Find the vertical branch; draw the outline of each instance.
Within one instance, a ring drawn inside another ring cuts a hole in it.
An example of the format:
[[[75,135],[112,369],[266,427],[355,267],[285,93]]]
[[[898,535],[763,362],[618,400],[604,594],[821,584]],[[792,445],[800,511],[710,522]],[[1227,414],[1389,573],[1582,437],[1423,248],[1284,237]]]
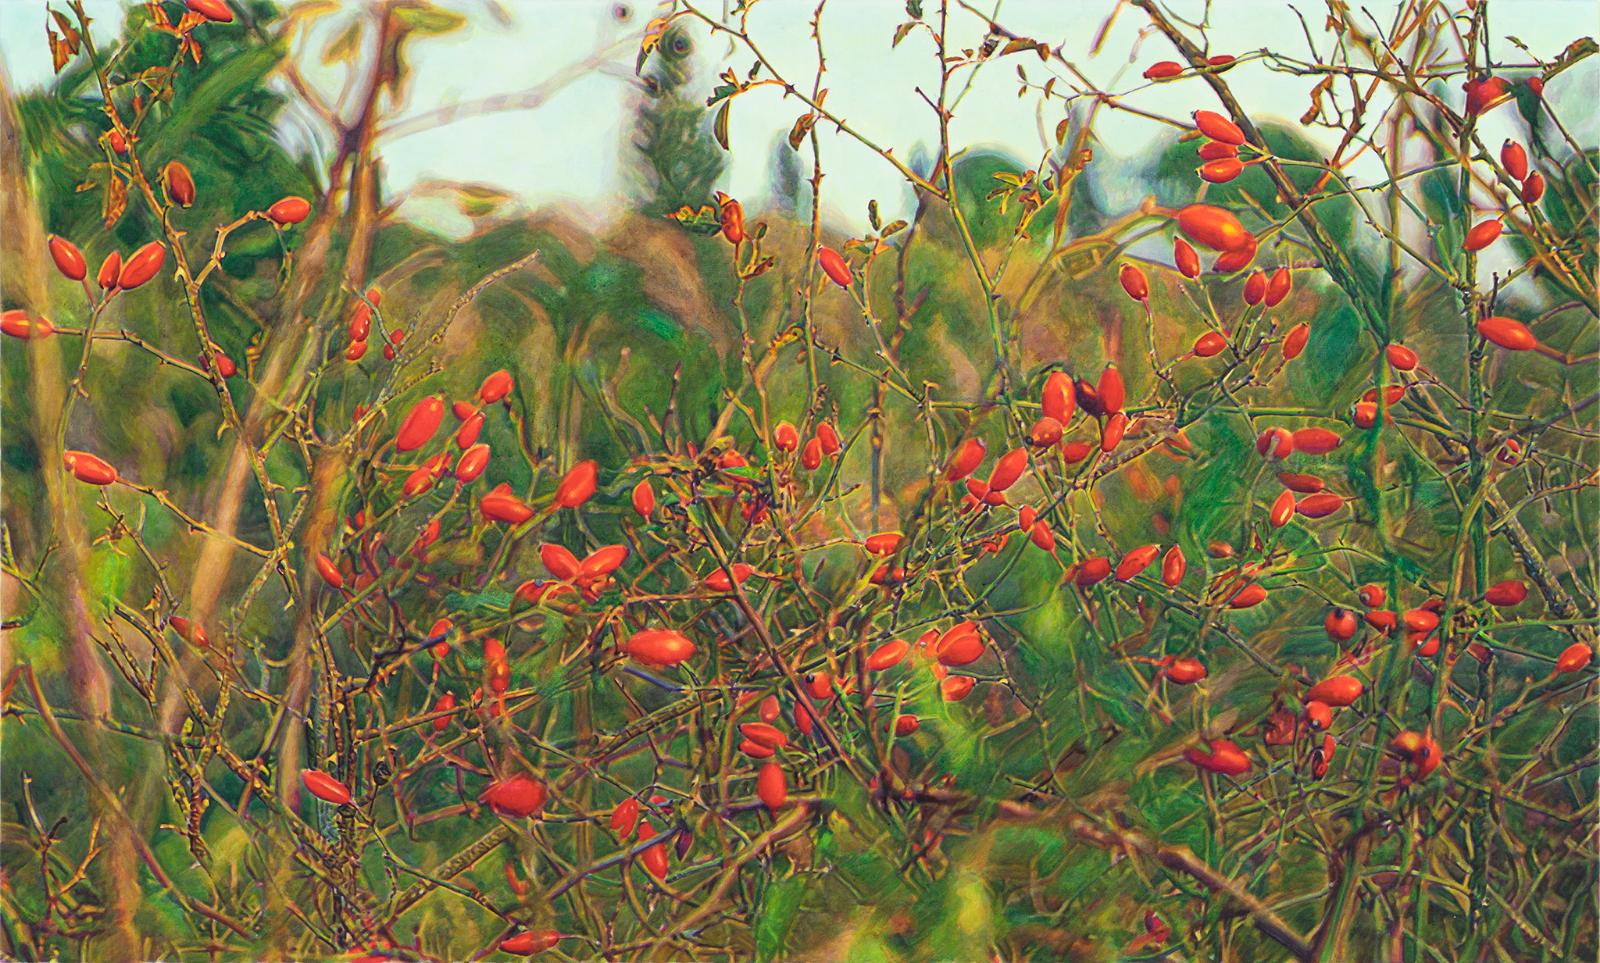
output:
[[[46,520],[40,531],[50,531],[59,550],[46,576],[65,629],[66,682],[76,707],[87,723],[82,729],[83,751],[89,758],[107,758],[106,734],[100,723],[112,710],[111,679],[93,638],[94,624],[88,603],[89,539],[62,457],[67,391],[58,339],[46,338],[25,342],[32,409],[32,433],[44,488]],[[15,103],[4,75],[0,70],[0,223],[5,223],[5,287],[8,297],[39,316],[51,314],[45,258],[46,238],[21,145]],[[107,826],[107,858],[95,867],[106,898],[108,919],[106,951],[112,958],[133,959],[143,952],[135,922],[142,901],[130,824],[108,816],[104,799],[98,794],[91,796],[90,812]]]

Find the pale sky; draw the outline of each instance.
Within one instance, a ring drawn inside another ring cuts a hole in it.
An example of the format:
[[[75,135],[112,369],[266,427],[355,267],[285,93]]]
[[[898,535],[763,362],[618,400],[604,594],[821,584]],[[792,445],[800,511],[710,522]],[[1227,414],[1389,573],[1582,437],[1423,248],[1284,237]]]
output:
[[[391,191],[402,192],[434,179],[484,183],[509,192],[531,207],[571,201],[603,218],[627,197],[625,119],[635,95],[629,86],[638,30],[657,12],[653,3],[600,0],[503,0],[495,6],[509,22],[499,22],[487,0],[441,0],[440,5],[467,14],[472,26],[449,36],[418,41],[411,46],[416,74],[402,117],[412,117],[458,103],[543,88],[547,95],[535,109],[490,112],[387,140],[383,149]],[[906,19],[904,0],[831,0],[822,17],[822,38],[829,62],[828,107],[904,160],[936,141],[935,118],[913,89],[932,91],[938,80],[927,35],[918,31],[891,49],[894,28]],[[1164,38],[1139,35],[1147,25],[1137,9],[1124,8],[1097,56],[1088,50],[1113,0],[1001,0],[997,20],[1010,28],[1056,45],[1099,85],[1127,95],[1128,105],[1174,117],[1216,104],[1201,80],[1145,86],[1139,75],[1148,64],[1174,55]],[[1023,64],[1036,82],[1049,76],[1032,55],[1014,55],[986,66],[951,126],[957,144],[1005,149],[1031,162],[1061,116],[1059,102],[1041,119],[1036,96],[1017,98],[1016,65]],[[719,187],[758,211],[769,193],[771,151],[804,108],[766,87],[738,99],[731,114],[732,160]],[[878,199],[887,219],[905,210],[909,196],[895,170],[848,137],[828,129],[823,135],[825,210],[841,228],[864,231],[867,200]],[[1211,8],[1213,50],[1240,55],[1267,45],[1297,56],[1308,53],[1295,8],[1320,32],[1325,7],[1315,0],[1217,0]],[[1553,58],[1575,37],[1597,33],[1595,0],[1493,0],[1491,26],[1498,57],[1518,57],[1503,37],[1514,34],[1541,57]],[[816,55],[808,26],[815,0],[764,0],[751,18],[751,34],[788,79],[809,90]],[[42,0],[0,0],[0,61],[18,87],[47,83],[50,77]],[[1293,119],[1305,110],[1311,85],[1247,63],[1231,74],[1233,85],[1253,112]],[[1596,143],[1600,72],[1587,65],[1558,77],[1547,90],[1582,142]],[[1106,168],[1146,151],[1165,128],[1126,112],[1102,112],[1094,162]],[[300,50],[312,78],[331,94],[339,91],[340,77],[318,67],[321,49],[360,5],[347,2],[308,38]],[[743,50],[728,57],[728,40],[700,40],[703,67],[691,89],[707,95],[723,65],[745,72],[753,59]],[[112,31],[125,5],[109,0],[87,0],[98,30]],[[952,12],[962,46],[982,40],[977,17]],[[1496,111],[1484,140],[1516,134],[1514,110]],[[1351,5],[1386,25],[1396,9],[1393,0]],[[315,125],[296,112],[286,124],[285,136],[301,142]],[[1168,8],[1197,18],[1201,0],[1173,0]],[[440,205],[410,205],[411,215],[437,221]],[[611,48],[605,67],[584,67],[587,58]],[[1331,151],[1334,139],[1314,129],[1311,138]],[[702,10],[719,13],[724,0],[702,0]],[[1354,177],[1378,172],[1355,166]]]

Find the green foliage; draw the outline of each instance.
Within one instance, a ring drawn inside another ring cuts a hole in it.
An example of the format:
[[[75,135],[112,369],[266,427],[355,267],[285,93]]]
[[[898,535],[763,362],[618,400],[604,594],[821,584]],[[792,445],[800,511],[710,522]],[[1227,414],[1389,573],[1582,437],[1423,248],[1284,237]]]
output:
[[[1164,144],[1112,174],[1089,164],[1054,241],[1055,195],[1024,225],[1027,160],[968,150],[953,165],[958,219],[933,196],[915,224],[880,241],[823,233],[861,279],[849,290],[810,275],[809,152],[780,143],[769,163],[779,199],[739,246],[659,216],[708,203],[727,163],[693,65],[704,32],[682,16],[660,34],[631,133],[639,197],[612,225],[570,205],[530,212],[465,192],[466,238],[375,211],[369,247],[321,152],[285,148],[286,96],[270,80],[290,51],[262,3],[246,29],[203,29],[205,55],[146,116],[135,150],[147,173],[182,158],[200,188],[194,208],[168,212],[192,261],[208,257],[215,229],[290,193],[310,197],[322,223],[241,228],[199,294],[211,335],[242,369],[228,384],[271,485],[224,480],[238,434],[212,380],[195,375],[196,325],[172,271],[107,303],[97,324],[138,333],[156,352],[111,339],[96,347],[64,443],[105,456],[131,484],[92,489],[63,474],[65,505],[51,506],[44,481],[61,457],[22,396],[3,436],[6,573],[21,586],[6,643],[127,812],[171,886],[138,865],[121,888],[111,868],[125,825],[61,749],[21,673],[8,679],[4,937],[9,957],[340,958],[390,940],[431,958],[472,958],[514,931],[557,928],[561,955],[786,959],[1278,959],[1255,902],[1307,940],[1343,918],[1332,952],[1362,959],[1390,946],[1513,959],[1592,955],[1596,929],[1570,895],[1593,888],[1593,673],[1551,677],[1554,655],[1584,631],[1541,586],[1512,612],[1482,602],[1484,585],[1543,567],[1578,615],[1593,615],[1594,445],[1594,360],[1481,350],[1449,275],[1471,210],[1449,156],[1405,181],[1402,203],[1439,270],[1388,274],[1384,191],[1352,201],[1316,143],[1289,125],[1265,126],[1266,145],[1322,225],[1315,238],[1259,166],[1204,193],[1265,237],[1257,265],[1294,264],[1294,294],[1270,311],[1241,305],[1238,278],[1185,279],[1147,259],[1151,304],[1131,303],[1114,282],[1119,264],[1171,244],[1166,214],[1130,215],[1145,193],[1172,208],[1197,198],[1193,143]],[[54,85],[18,100],[22,146],[42,223],[98,257],[161,236],[163,219],[139,196],[105,229],[99,82],[79,58]],[[1102,454],[1102,421],[1080,413],[1064,429],[1092,453],[1073,465],[1043,445],[1003,506],[971,511],[939,473],[964,437],[989,445],[976,482],[1033,427],[1048,370],[1095,378],[1107,360],[1126,372],[1132,430]],[[506,401],[481,405],[491,466],[477,482],[402,490],[426,457],[459,458],[452,415],[422,450],[397,452],[394,430],[423,395],[469,400],[502,367],[515,379]],[[1550,193],[1539,214],[1592,279],[1593,149],[1569,153],[1519,92]],[[1418,659],[1402,635],[1330,642],[1321,618],[1368,580],[1385,585],[1400,612],[1440,599],[1445,655]],[[428,38],[475,29],[478,15],[413,1],[395,5],[374,103],[398,104]],[[1319,734],[1294,729],[1309,684],[1339,671],[1360,674],[1368,691],[1334,718],[1337,752],[1326,776],[1311,775]],[[767,813],[738,727],[777,697],[789,804]],[[1388,368],[1378,327],[1424,356],[1388,426],[1357,431],[1351,408]],[[923,645],[891,669],[867,672],[860,656],[891,640],[933,639],[963,618],[983,625],[981,661],[945,667]],[[1153,543],[1183,551],[1189,574],[1173,587],[1158,572],[1078,586],[1074,565]],[[665,889],[610,831],[608,816],[626,798],[673,839]],[[1313,473],[1347,501],[1333,517],[1266,524],[1283,472]],[[347,363],[348,275],[381,291],[381,329],[406,334],[392,362],[376,323],[367,355]],[[9,384],[75,375],[81,341],[67,332],[2,359]],[[613,581],[553,583],[544,546],[628,548]],[[551,790],[541,819],[504,819],[477,801],[491,780],[525,771]],[[1495,308],[1526,318],[1584,292],[1543,273],[1506,277]],[[119,41],[118,76],[169,62],[175,45],[135,7]],[[363,67],[374,19],[327,7],[325,65]],[[1337,429],[1338,450],[1265,462],[1253,447],[1265,427]],[[682,630],[698,649],[681,667],[642,664],[623,644],[644,627]],[[1594,313],[1566,308],[1536,323],[1541,341],[1575,357],[1594,350]],[[809,471],[774,443],[779,421],[810,442],[828,421],[847,449]],[[1183,752],[1220,736],[1239,742],[1253,765],[1237,778],[1200,773]],[[1388,745],[1401,728],[1437,735],[1447,762],[1430,778]],[[588,458],[599,464],[597,491],[579,510],[553,505],[562,474]],[[97,727],[76,660],[87,650],[110,672],[110,717]],[[795,716],[817,674],[831,677],[825,732],[802,738]],[[204,649],[177,629],[211,574],[220,582]],[[518,527],[485,520],[481,499],[503,483],[536,514]],[[359,805],[335,808],[298,790],[309,767],[346,781]],[[52,279],[50,313],[64,330],[89,323],[81,289]],[[1227,330],[1230,350],[1214,360],[1184,354],[1203,329]],[[1227,607],[1244,565],[1269,597],[1249,610]],[[1055,551],[1040,550],[1018,526],[1024,504],[1052,527]],[[128,900],[138,945],[124,952],[105,906]],[[753,567],[739,594],[708,586],[725,559]],[[1313,332],[1303,356],[1283,363],[1282,333],[1303,320]],[[1203,661],[1207,679],[1182,687],[1164,671],[1179,656]],[[866,557],[864,535],[905,532],[893,558]],[[776,88],[741,93],[736,112],[772,109]],[[202,546],[232,516],[225,569]],[[340,591],[318,581],[315,554],[345,568]],[[537,260],[479,290],[486,273],[532,253]],[[993,272],[995,332],[973,264]],[[1520,464],[1493,460],[1505,438],[1527,441]],[[972,677],[971,696],[948,702],[940,680]],[[629,495],[650,483],[658,508],[640,518]],[[428,716],[446,692],[459,701],[440,729]],[[439,617],[455,623],[437,657],[429,633]],[[1525,260],[1539,249],[1521,234],[1500,243]],[[64,511],[87,527],[80,545],[59,522]],[[54,902],[40,894],[92,863]],[[890,738],[898,714],[920,725]]]
[[[661,40],[647,76],[647,92],[637,110],[633,143],[640,172],[641,210],[648,215],[662,215],[685,206],[696,209],[712,200],[712,188],[724,170],[726,154],[711,136],[704,108],[687,89],[693,73],[695,44],[688,30],[674,26]]]

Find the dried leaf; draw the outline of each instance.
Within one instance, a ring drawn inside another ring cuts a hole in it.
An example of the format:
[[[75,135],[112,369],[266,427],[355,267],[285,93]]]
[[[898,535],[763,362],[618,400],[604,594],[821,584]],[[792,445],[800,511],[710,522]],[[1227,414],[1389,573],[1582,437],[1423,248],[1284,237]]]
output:
[[[636,75],[640,72],[650,55],[660,42],[672,21],[672,17],[662,17],[653,19],[647,23],[645,28],[636,62]]]
[[[61,32],[65,43],[74,55],[78,52],[81,39],[80,35],[68,18],[59,11],[51,10],[50,12]]]
[[[1543,76],[1547,80],[1559,73],[1600,52],[1600,47],[1592,37],[1582,37],[1572,42],[1565,48],[1555,64],[1547,70]]]
[[[47,26],[47,38],[51,51],[53,71],[58,74],[70,60],[71,53],[65,42],[61,41],[54,31]]]
[[[1300,117],[1300,124],[1307,125],[1313,123],[1322,111],[1322,97],[1331,90],[1334,76],[1330,74],[1323,77],[1312,90],[1310,108]]]
[[[103,204],[103,223],[108,228],[113,227],[120,219],[126,209],[128,200],[128,190],[127,183],[119,177],[113,176],[108,183]]]
[[[807,113],[798,118],[792,127],[788,137],[788,142],[791,148],[798,150],[801,143],[812,129],[817,119],[817,115],[813,113]]]
[[[721,230],[720,216],[713,205],[704,205],[697,210],[685,204],[677,210],[665,215],[696,234],[714,234]]]

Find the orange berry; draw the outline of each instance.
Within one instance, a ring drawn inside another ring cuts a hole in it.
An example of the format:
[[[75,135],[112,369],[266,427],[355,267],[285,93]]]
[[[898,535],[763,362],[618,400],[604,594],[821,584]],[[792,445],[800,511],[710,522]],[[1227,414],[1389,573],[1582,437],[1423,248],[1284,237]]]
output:
[[[344,784],[323,770],[317,769],[302,770],[301,777],[304,787],[317,798],[339,806],[350,804],[353,800],[351,792]]]
[[[1225,336],[1218,332],[1212,331],[1203,334],[1193,343],[1192,352],[1196,357],[1207,358],[1217,355],[1226,349],[1227,343]]]
[[[820,443],[824,455],[831,456],[839,454],[842,450],[842,442],[836,430],[831,422],[823,421],[818,424],[816,430],[816,437]]]
[[[116,286],[124,290],[130,290],[138,287],[155,277],[165,259],[165,249],[161,242],[153,241],[146,244],[133,253],[121,267],[117,277]]]
[[[1479,251],[1495,241],[1502,234],[1503,224],[1499,219],[1490,219],[1474,225],[1467,233],[1464,244],[1465,250],[1469,252]]]
[[[510,393],[514,386],[514,380],[511,374],[503,368],[492,373],[484,379],[478,391],[478,399],[485,404],[490,404],[502,400]]]
[[[1333,707],[1344,707],[1352,704],[1364,693],[1364,685],[1359,678],[1352,675],[1342,675],[1329,678],[1312,687],[1306,694],[1306,701],[1319,701]]]
[[[832,248],[824,246],[818,249],[818,263],[826,275],[838,285],[842,287],[848,287],[854,279],[853,273],[843,257]]]
[[[624,643],[623,649],[636,660],[646,665],[669,666],[680,664],[694,655],[697,649],[690,640],[677,631],[668,629],[654,629],[637,632]]]
[[[181,161],[173,160],[168,163],[164,169],[162,179],[166,193],[171,202],[183,208],[191,207],[196,198],[196,187],[189,169]]]
[[[779,450],[785,452],[793,452],[799,448],[799,433],[794,425],[785,421],[777,424],[773,430],[773,444]]]
[[[885,532],[872,535],[864,540],[863,546],[868,554],[882,557],[886,557],[896,553],[903,541],[904,536],[899,532]]]
[[[1215,112],[1207,110],[1198,110],[1192,115],[1197,128],[1213,141],[1236,146],[1244,144],[1245,136],[1241,128],[1230,120]]]
[[[1286,268],[1277,268],[1270,277],[1265,297],[1265,303],[1267,307],[1274,307],[1284,300],[1290,292],[1292,287],[1292,279],[1291,272]]]
[[[1186,559],[1180,547],[1175,544],[1165,553],[1162,563],[1161,576],[1163,583],[1169,587],[1176,587],[1182,580],[1186,572]]]
[[[1295,512],[1295,503],[1294,492],[1286,489],[1275,500],[1269,512],[1269,522],[1273,528],[1280,528],[1287,524]]]
[[[554,498],[554,505],[558,508],[576,508],[582,505],[595,493],[597,485],[597,463],[591,459],[579,463],[567,472],[558,484]]]
[[[1124,263],[1119,270],[1119,281],[1124,290],[1131,299],[1141,302],[1146,302],[1149,298],[1149,288],[1147,279],[1139,267],[1131,263]]]
[[[1167,679],[1175,684],[1186,685],[1200,681],[1207,677],[1208,671],[1205,665],[1197,659],[1191,658],[1181,658],[1176,660],[1164,670],[1164,674]]]
[[[738,200],[728,197],[722,196],[719,205],[719,221],[722,233],[728,242],[737,245],[746,237],[743,207]]]
[[[1222,253],[1213,263],[1213,270],[1218,273],[1229,274],[1244,270],[1253,262],[1257,251],[1256,241],[1252,235],[1238,248]]]
[[[186,0],[186,6],[189,11],[197,14],[212,22],[221,23],[231,23],[235,15],[224,0]]]
[[[416,450],[431,440],[442,422],[445,406],[443,396],[427,396],[415,403],[406,416],[395,436],[395,448],[401,452]]]
[[[1529,172],[1527,155],[1525,150],[1518,142],[1508,139],[1502,145],[1500,156],[1502,165],[1514,180],[1522,181],[1527,177]]]
[[[500,815],[515,818],[527,818],[542,808],[548,793],[542,783],[525,774],[518,774],[513,776],[493,782],[480,793],[478,801]]]
[[[1201,204],[1191,204],[1180,210],[1177,215],[1178,229],[1191,240],[1217,251],[1230,252],[1254,245],[1254,238],[1231,212],[1216,206]]]
[[[815,470],[820,467],[823,458],[822,443],[818,438],[814,437],[808,440],[801,453],[801,466],[807,470]]]
[[[1590,646],[1584,643],[1578,642],[1567,647],[1559,656],[1556,665],[1556,674],[1562,674],[1576,672],[1581,670],[1589,665],[1593,658],[1593,652]]]
[[[1193,280],[1199,276],[1201,269],[1199,258],[1193,247],[1180,237],[1174,237],[1174,264],[1183,276]]]
[[[787,800],[787,788],[785,774],[780,764],[773,762],[767,762],[761,766],[757,778],[757,795],[768,811],[774,813],[783,807]]]
[[[1030,429],[1029,436],[1029,443],[1037,447],[1046,448],[1053,446],[1059,443],[1063,434],[1063,425],[1053,417],[1043,416],[1034,422]]]
[[[1336,512],[1344,506],[1344,497],[1324,491],[1323,493],[1309,495],[1299,501],[1296,508],[1297,513],[1304,517],[1314,519],[1328,516]]]
[[[1508,350],[1519,351],[1530,350],[1538,344],[1537,338],[1527,326],[1511,318],[1500,316],[1493,316],[1477,322],[1478,333],[1488,341]]]
[[[1029,464],[1028,451],[1024,448],[1018,448],[1009,452],[998,460],[988,480],[987,489],[989,493],[1003,492],[1017,482],[1026,471]]]
[[[1520,188],[1521,199],[1527,204],[1536,204],[1543,196],[1545,192],[1545,180],[1542,174],[1536,171],[1529,174],[1522,182]]]
[[[1127,582],[1141,573],[1153,563],[1160,551],[1160,546],[1156,544],[1149,544],[1129,551],[1121,559],[1115,570],[1115,579],[1120,582]]]
[[[1041,408],[1044,415],[1054,419],[1064,427],[1070,423],[1076,407],[1076,392],[1070,376],[1061,371],[1052,371],[1046,378],[1041,394]]]
[[[1245,304],[1253,306],[1260,304],[1265,298],[1268,285],[1267,277],[1264,272],[1258,270],[1249,275],[1246,280],[1242,293]]]
[[[81,251],[69,241],[56,235],[50,235],[47,244],[51,257],[61,274],[70,280],[79,281],[85,278],[87,271],[87,264]]]
[[[984,643],[978,624],[971,621],[963,621],[950,628],[938,638],[933,651],[939,663],[948,667],[957,667],[975,662],[983,655]]]
[[[1103,370],[1095,389],[1102,411],[1107,414],[1122,412],[1125,400],[1125,385],[1120,371],[1114,363],[1109,363]]]
[[[1220,184],[1229,182],[1236,178],[1243,172],[1244,166],[1240,160],[1234,157],[1226,157],[1206,162],[1198,168],[1199,177],[1207,182]]]
[[[118,478],[117,470],[111,465],[93,454],[84,451],[66,450],[63,456],[63,462],[66,468],[78,481],[95,486],[106,486],[115,482]]]
[[[640,481],[633,489],[631,495],[632,506],[637,514],[647,519],[652,515],[656,506],[656,498],[653,488],[648,479]]]
[[[910,644],[902,640],[893,640],[880,646],[867,656],[866,667],[869,671],[882,671],[897,665],[910,650]]]
[[[1297,429],[1293,434],[1293,447],[1295,451],[1316,455],[1327,454],[1342,445],[1342,438],[1336,433],[1328,429],[1317,427]]]
[[[1282,353],[1285,360],[1292,360],[1300,355],[1306,346],[1309,339],[1310,329],[1309,324],[1305,322],[1297,323],[1286,335],[1283,344]]]
[[[1484,600],[1490,604],[1499,607],[1507,607],[1519,604],[1528,597],[1528,586],[1523,580],[1506,580],[1490,586],[1484,591]]]
[[[299,196],[287,196],[277,201],[268,208],[266,212],[267,217],[281,227],[289,226],[301,223],[308,217],[311,211],[310,202]]]
[[[1386,356],[1390,364],[1398,370],[1403,371],[1412,371],[1418,366],[1419,358],[1415,351],[1404,345],[1396,343],[1392,343],[1386,346]]]
[[[1267,593],[1265,588],[1257,584],[1250,584],[1243,587],[1229,599],[1229,607],[1235,609],[1251,608],[1266,600]]]

